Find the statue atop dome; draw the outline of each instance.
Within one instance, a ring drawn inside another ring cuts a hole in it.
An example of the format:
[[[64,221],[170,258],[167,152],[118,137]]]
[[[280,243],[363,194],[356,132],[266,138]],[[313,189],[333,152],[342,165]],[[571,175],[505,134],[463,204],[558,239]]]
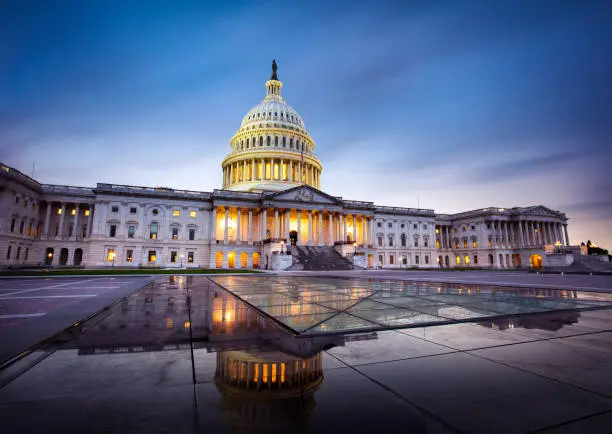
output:
[[[277,65],[275,59],[273,59],[272,64],[272,71],[271,80],[278,80],[277,71]]]

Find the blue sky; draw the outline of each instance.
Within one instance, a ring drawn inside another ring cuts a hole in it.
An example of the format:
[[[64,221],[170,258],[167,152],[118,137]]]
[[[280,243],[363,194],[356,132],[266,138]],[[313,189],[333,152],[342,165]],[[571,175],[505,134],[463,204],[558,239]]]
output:
[[[21,1],[0,4],[0,160],[29,174],[35,161],[35,178],[46,183],[92,186],[99,182],[170,187],[209,191],[221,185],[220,162],[229,151],[229,141],[245,113],[263,98],[272,58],[277,59],[285,99],[301,114],[317,146],[316,151],[323,164],[322,189],[330,194],[389,205],[432,208],[441,213],[491,206],[507,207],[540,204],[568,213],[572,242],[589,239],[612,248],[612,79],[612,4],[608,1],[506,1],[294,2],[280,1],[253,2]]]

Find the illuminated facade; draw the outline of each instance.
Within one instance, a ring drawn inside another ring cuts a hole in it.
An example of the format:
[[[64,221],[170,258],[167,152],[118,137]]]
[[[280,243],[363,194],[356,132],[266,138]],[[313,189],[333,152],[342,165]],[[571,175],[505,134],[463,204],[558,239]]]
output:
[[[547,247],[558,243],[569,246],[566,215],[541,206],[506,209],[489,208],[452,215],[436,214],[433,210],[383,206],[371,202],[349,200],[329,195],[319,189],[323,167],[314,153],[315,145],[300,115],[284,101],[274,62],[272,77],[266,83],[266,95],[262,102],[248,112],[230,143],[231,152],[222,162],[223,188],[209,192],[104,184],[91,188],[42,184],[3,164],[0,171],[0,265],[14,267],[45,265],[60,266],[251,268],[285,269],[294,265],[291,256],[282,254],[291,245],[312,247],[308,254],[315,255],[323,249],[332,249],[362,268],[387,267],[479,267],[510,268],[536,266]]]

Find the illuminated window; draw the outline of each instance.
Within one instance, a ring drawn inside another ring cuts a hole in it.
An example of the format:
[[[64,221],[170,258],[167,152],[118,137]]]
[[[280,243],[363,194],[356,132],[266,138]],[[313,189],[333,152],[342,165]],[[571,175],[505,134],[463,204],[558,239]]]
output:
[[[467,228],[464,224],[464,226],[462,226],[462,230],[464,233],[467,229]]]
[[[173,228],[172,229],[172,239],[177,240],[179,235],[179,229],[175,227]]]
[[[468,242],[466,238],[464,241],[463,239],[463,247],[466,248],[468,247]]]
[[[153,251],[148,251],[148,261],[149,263],[153,263],[156,262],[156,251],[152,250]]]
[[[440,229],[437,228],[435,231],[436,234],[439,234],[440,233]]]
[[[195,240],[195,230],[194,228],[190,228],[189,231],[189,240],[191,240],[191,241]]]
[[[150,239],[157,239],[158,235],[158,224],[156,223],[152,223],[150,226]]]
[[[468,255],[465,255],[464,258],[464,262],[465,264],[469,264],[470,260]]]
[[[113,224],[111,226],[110,224],[109,237],[115,237],[116,235],[116,230],[117,226]]]
[[[195,211],[190,211],[189,213],[189,217],[192,218],[196,218],[197,214],[197,212]]]
[[[107,254],[106,261],[109,262],[113,262],[115,258],[115,250],[113,249],[109,249],[107,250]]]
[[[454,229],[454,233],[457,233],[458,232],[458,228],[455,227]]]
[[[134,238],[135,232],[135,225],[129,225],[128,228],[128,238]]]
[[[57,213],[59,215],[63,214],[62,213],[62,209],[60,208],[58,208]]]
[[[477,241],[475,240],[472,241],[473,248],[476,248],[477,246]]]
[[[488,240],[488,247],[492,247],[492,238],[489,237]]]
[[[89,216],[90,215],[90,211],[91,210],[87,209],[84,214],[85,216]]]
[[[170,262],[175,264],[177,256],[177,251],[171,251],[170,254]]]
[[[439,250],[440,246],[440,241],[438,240],[436,240],[436,248],[438,248]]]
[[[133,250],[129,249],[130,250],[126,250],[126,262],[130,263],[133,262]]]
[[[28,225],[27,234],[29,236],[31,236],[32,228],[32,224],[31,221]]]
[[[118,213],[119,211],[119,207],[117,206],[112,206],[111,211],[113,213]]]
[[[461,260],[460,256],[457,255],[456,258],[456,264],[461,264]]]
[[[180,216],[180,210],[176,209],[174,209],[172,213],[173,216],[176,217]]]
[[[188,256],[187,261],[189,263],[193,263],[194,261],[194,252],[188,252]]]
[[[38,223],[37,224],[35,228],[34,237],[38,237],[39,236],[40,228],[40,222]]]
[[[71,215],[74,216],[76,215],[76,209],[72,209],[71,211]]]

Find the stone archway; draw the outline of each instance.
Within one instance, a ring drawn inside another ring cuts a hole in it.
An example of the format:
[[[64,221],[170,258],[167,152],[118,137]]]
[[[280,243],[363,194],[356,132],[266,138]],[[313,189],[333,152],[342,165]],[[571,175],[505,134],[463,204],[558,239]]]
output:
[[[293,230],[289,232],[290,245],[295,246],[293,245],[297,245],[297,241],[298,237],[297,231]]]
[[[45,265],[49,266],[52,264],[54,255],[54,249],[50,247],[45,250],[45,254],[44,261]]]
[[[542,266],[542,256],[538,254],[532,254],[530,257],[530,266],[535,270],[541,270]]]
[[[80,266],[82,261],[83,255],[83,251],[81,248],[77,248],[74,253],[74,257],[73,264],[75,266]]]
[[[60,251],[59,265],[66,265],[68,261],[68,249],[66,248],[62,248]]]

